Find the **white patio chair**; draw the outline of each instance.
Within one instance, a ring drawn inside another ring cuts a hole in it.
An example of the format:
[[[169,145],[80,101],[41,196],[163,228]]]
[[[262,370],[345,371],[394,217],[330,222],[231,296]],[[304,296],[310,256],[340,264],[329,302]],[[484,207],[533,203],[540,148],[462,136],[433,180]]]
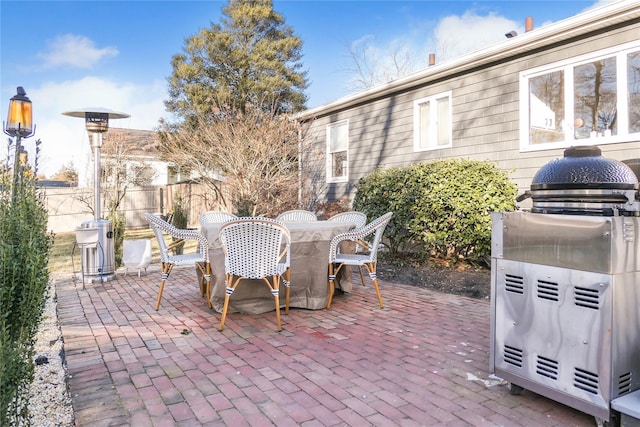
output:
[[[125,267],[125,276],[128,272],[129,268],[138,270],[138,277],[140,277],[140,271],[144,268],[145,273],[152,260],[152,254],[151,239],[125,239],[123,242],[123,254],[122,261]]]
[[[286,288],[285,311],[288,315],[290,291],[289,283],[290,279],[290,246],[291,240],[289,230],[282,224],[272,219],[255,217],[249,218],[244,217],[226,222],[220,227],[219,234],[223,249],[225,260],[226,292],[219,330],[223,330],[231,296],[242,279],[256,279],[264,281],[269,288],[275,300],[275,304],[278,332],[282,329],[281,323],[279,291],[281,281]]]
[[[237,218],[237,216],[231,213],[225,211],[215,210],[204,211],[200,216],[199,219],[201,225],[212,223],[220,223],[224,222],[228,220]]]
[[[337,274],[344,265],[348,265],[361,267],[364,266],[367,270],[375,288],[380,307],[384,307],[379,288],[376,272],[377,256],[378,248],[381,242],[384,231],[390,220],[393,215],[393,212],[388,212],[362,227],[339,234],[334,237],[330,243],[329,254],[329,293],[327,305],[327,309],[330,308],[334,291],[334,282]],[[368,249],[368,254],[359,253],[353,254],[340,252],[339,248],[343,242],[354,242],[358,245]],[[366,238],[373,234],[372,242],[368,242]]]
[[[282,222],[288,221],[293,222],[314,221],[318,220],[317,216],[312,212],[305,210],[291,210],[280,213],[274,220]]]
[[[364,226],[367,222],[367,215],[361,212],[353,211],[349,211],[347,212],[342,212],[334,215],[327,220],[329,221],[350,222],[354,224],[358,228]]]
[[[209,261],[208,242],[205,236],[195,230],[179,229],[165,221],[154,215],[149,213],[144,213],[156,237],[159,247],[162,266],[162,274],[156,306],[156,312],[159,308],[165,283],[169,277],[172,270],[176,265],[188,265],[195,264],[202,273],[202,277],[199,282],[201,296],[206,296],[209,308],[212,307],[210,299],[211,283],[211,267]],[[198,243],[196,252],[184,254],[171,255],[170,252],[175,246],[184,244],[187,240],[196,240]],[[166,244],[164,237],[165,234],[170,236],[179,240],[169,245]]]
[[[367,222],[367,215],[361,212],[353,211],[349,211],[336,214],[329,218],[328,217],[328,221],[350,222],[354,224],[358,228],[364,226]],[[361,278],[362,285],[365,286],[364,279],[364,275],[362,270],[362,266],[358,266],[359,273]],[[363,248],[356,244],[355,247],[355,253],[361,253],[367,249]]]

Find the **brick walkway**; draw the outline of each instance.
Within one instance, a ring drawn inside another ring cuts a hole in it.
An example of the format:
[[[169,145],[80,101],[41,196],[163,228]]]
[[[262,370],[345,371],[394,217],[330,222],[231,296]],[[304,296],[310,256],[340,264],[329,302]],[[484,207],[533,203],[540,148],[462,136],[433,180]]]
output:
[[[208,309],[197,288],[194,268],[176,268],[168,281],[159,312],[154,310],[160,273],[157,266],[144,275],[130,274],[105,283],[75,283],[70,277],[56,280],[59,317],[64,338],[69,380],[77,426],[271,426],[534,426],[595,426],[594,418],[525,390],[521,396],[510,395],[505,384],[493,385],[489,371],[490,302],[437,293],[415,287],[380,282],[385,309],[379,309],[372,285],[360,286],[358,277],[352,294],[336,295],[331,310],[291,309],[288,316],[283,315],[283,332],[276,332],[274,312],[257,315],[229,314],[223,332],[217,331],[220,315]]]

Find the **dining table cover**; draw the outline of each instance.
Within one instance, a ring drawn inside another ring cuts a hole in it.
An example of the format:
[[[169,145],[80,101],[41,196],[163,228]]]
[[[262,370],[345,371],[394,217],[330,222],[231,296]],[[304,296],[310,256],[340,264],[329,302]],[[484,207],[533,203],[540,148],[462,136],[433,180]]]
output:
[[[328,257],[330,240],[336,235],[353,229],[355,225],[348,222],[326,221],[282,222],[291,233],[291,271],[290,308],[321,309],[326,307],[328,296]],[[229,313],[238,312],[248,314],[257,314],[275,310],[274,299],[264,281],[244,279],[238,286],[230,298]],[[218,232],[223,223],[203,224],[201,230],[208,240],[212,273],[211,290],[211,304],[218,313],[222,311],[226,289],[224,259],[224,254]],[[346,292],[351,292],[351,267],[344,266],[336,279],[336,288]],[[284,307],[284,285],[280,286],[281,303]]]

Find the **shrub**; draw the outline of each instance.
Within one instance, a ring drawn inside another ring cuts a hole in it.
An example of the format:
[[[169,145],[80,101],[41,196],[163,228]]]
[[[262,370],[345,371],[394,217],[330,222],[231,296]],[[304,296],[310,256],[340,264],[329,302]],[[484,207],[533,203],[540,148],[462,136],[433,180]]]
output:
[[[472,262],[485,262],[490,253],[491,235],[491,211],[511,211],[515,209],[516,186],[505,173],[490,162],[458,159],[448,159],[412,165],[408,167],[376,171],[359,182],[354,202],[356,209],[367,213],[371,219],[389,211],[394,211],[394,216],[385,236],[388,240],[392,254],[412,252],[418,243],[422,246],[421,255],[456,261],[462,259]]]
[[[49,253],[53,240],[53,235],[47,233],[47,213],[43,196],[37,186],[37,180],[34,173],[20,164],[14,172],[7,167],[0,169],[0,252],[0,426],[28,424],[28,388],[33,379],[33,348],[45,301],[49,275],[47,267]]]
[[[126,221],[124,212],[118,211],[109,215],[109,219],[112,223],[113,230],[115,266],[116,268],[123,265],[123,244],[125,232],[126,225]]]
[[[407,169],[397,168],[392,168],[384,170],[378,170],[360,180],[353,202],[354,209],[367,214],[368,222],[388,212],[395,212],[385,231],[384,239],[390,251],[390,255],[395,257],[402,252],[407,252],[412,242],[406,227],[409,221],[408,216],[410,212],[406,205],[411,198],[406,192],[407,186],[405,182],[410,178]]]
[[[321,218],[325,220],[336,214],[348,211],[350,210],[350,200],[346,197],[341,197],[338,201],[334,202],[318,203],[317,210]]]
[[[173,204],[173,208],[172,225],[179,229],[186,229],[188,222],[188,208],[185,201],[179,193],[175,193]],[[184,244],[179,244],[174,247],[174,254],[182,254],[184,249]],[[174,237],[174,241],[176,240]]]

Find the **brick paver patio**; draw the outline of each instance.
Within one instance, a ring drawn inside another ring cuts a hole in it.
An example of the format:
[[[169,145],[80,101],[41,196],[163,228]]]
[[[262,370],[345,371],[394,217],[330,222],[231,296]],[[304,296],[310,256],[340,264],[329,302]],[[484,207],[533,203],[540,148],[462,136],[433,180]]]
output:
[[[291,309],[288,316],[283,315],[283,332],[277,333],[274,312],[257,315],[229,314],[223,332],[217,331],[220,315],[209,308],[199,293],[193,268],[175,268],[166,287],[160,311],[154,311],[160,273],[158,266],[151,267],[146,275],[129,274],[104,283],[85,283],[68,277],[56,279],[59,319],[64,339],[70,387],[77,426],[279,426],[594,426],[594,418],[528,391],[517,397],[508,393],[507,386],[489,376],[490,301],[437,293],[411,286],[380,282],[385,308],[380,310],[372,285],[361,286],[355,276],[353,293],[336,295],[331,310]]]

